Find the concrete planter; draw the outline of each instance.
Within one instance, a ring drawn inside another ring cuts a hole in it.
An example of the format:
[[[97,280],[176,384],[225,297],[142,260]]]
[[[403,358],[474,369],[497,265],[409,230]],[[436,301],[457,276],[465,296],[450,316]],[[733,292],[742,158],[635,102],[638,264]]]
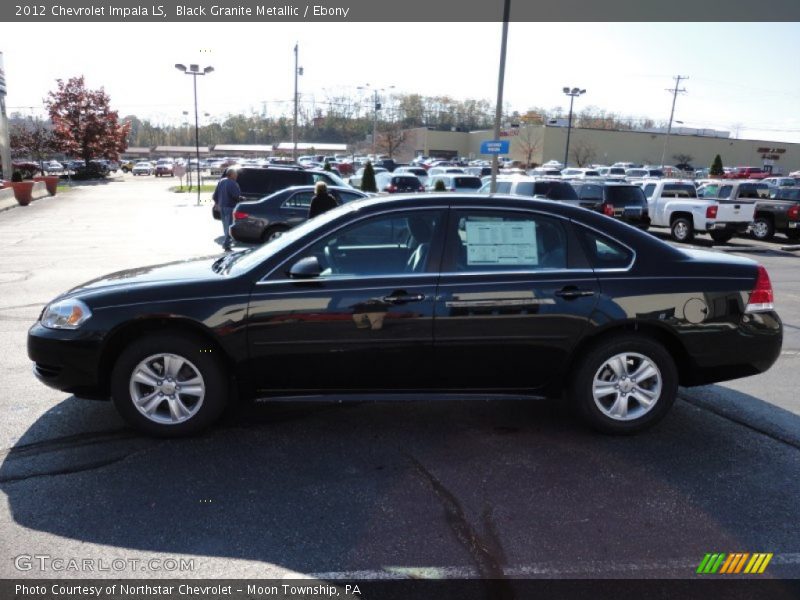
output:
[[[35,182],[44,182],[46,186],[48,192],[51,196],[55,196],[57,192],[57,188],[60,177],[56,176],[38,176],[33,178]]]
[[[28,206],[32,200],[32,194],[35,183],[34,181],[24,181],[22,182],[12,182],[12,186],[14,190],[14,195],[17,201],[22,206]]]

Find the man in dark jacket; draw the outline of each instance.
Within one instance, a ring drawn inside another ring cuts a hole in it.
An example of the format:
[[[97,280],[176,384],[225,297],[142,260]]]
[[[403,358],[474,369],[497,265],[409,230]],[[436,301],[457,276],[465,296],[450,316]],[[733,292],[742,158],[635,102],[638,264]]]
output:
[[[312,199],[310,204],[308,218],[310,219],[329,210],[339,205],[337,201],[328,191],[327,186],[324,182],[320,181],[315,184],[315,194]]]
[[[232,216],[234,208],[240,200],[241,192],[240,187],[236,181],[238,174],[235,168],[228,169],[224,178],[219,181],[212,197],[215,203],[219,208],[224,232],[223,249],[228,252],[231,248],[232,239],[229,232],[232,221]]]

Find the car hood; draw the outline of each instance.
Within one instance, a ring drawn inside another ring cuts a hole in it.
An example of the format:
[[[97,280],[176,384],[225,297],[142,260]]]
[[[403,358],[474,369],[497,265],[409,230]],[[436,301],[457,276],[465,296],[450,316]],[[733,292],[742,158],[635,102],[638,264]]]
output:
[[[137,268],[115,272],[92,280],[75,287],[65,293],[63,297],[89,294],[127,287],[137,287],[159,283],[176,282],[188,282],[199,283],[203,281],[219,280],[223,275],[217,272],[212,268],[215,261],[221,257],[218,256],[209,256],[199,258]]]

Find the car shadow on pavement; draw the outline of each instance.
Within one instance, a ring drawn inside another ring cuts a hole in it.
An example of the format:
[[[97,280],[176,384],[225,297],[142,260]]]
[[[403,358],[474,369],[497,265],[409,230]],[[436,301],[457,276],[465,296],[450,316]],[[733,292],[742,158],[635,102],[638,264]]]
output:
[[[267,566],[327,577],[346,571],[401,573],[401,569],[464,567],[483,577],[532,576],[648,577],[666,573],[690,577],[706,551],[797,551],[795,525],[800,519],[800,481],[795,476],[798,450],[680,400],[662,425],[635,437],[612,437],[593,433],[574,420],[560,402],[506,399],[309,402],[269,402],[247,405],[227,415],[221,424],[195,439],[162,440],[143,437],[120,425],[111,406],[70,397],[43,415],[5,456],[0,471],[0,483],[16,525],[74,540],[136,551],[139,556],[151,552],[257,561],[249,575],[263,575]],[[222,576],[228,572],[200,559],[197,572],[182,576]]]

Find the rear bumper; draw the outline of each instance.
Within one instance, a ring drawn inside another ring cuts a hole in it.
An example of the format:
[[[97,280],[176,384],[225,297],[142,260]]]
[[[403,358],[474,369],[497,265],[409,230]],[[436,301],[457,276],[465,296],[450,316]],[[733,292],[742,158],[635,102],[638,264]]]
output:
[[[27,344],[28,357],[33,361],[33,372],[39,381],[52,388],[72,394],[94,398],[108,398],[107,391],[102,389],[99,379],[99,368],[101,352],[101,341],[76,331],[56,330],[48,329],[37,323],[29,330]]]
[[[242,221],[236,221],[231,225],[229,230],[232,237],[237,241],[252,242],[258,242],[260,241],[264,231],[262,227]]]
[[[709,222],[707,225],[707,231],[725,231],[735,233],[745,233],[749,230],[750,222]]]
[[[699,336],[696,340],[685,339],[692,363],[683,373],[681,385],[701,385],[745,377],[765,372],[776,362],[780,355],[782,347],[783,329],[781,320],[776,312],[765,312],[744,315],[737,328],[722,327],[715,334]]]

